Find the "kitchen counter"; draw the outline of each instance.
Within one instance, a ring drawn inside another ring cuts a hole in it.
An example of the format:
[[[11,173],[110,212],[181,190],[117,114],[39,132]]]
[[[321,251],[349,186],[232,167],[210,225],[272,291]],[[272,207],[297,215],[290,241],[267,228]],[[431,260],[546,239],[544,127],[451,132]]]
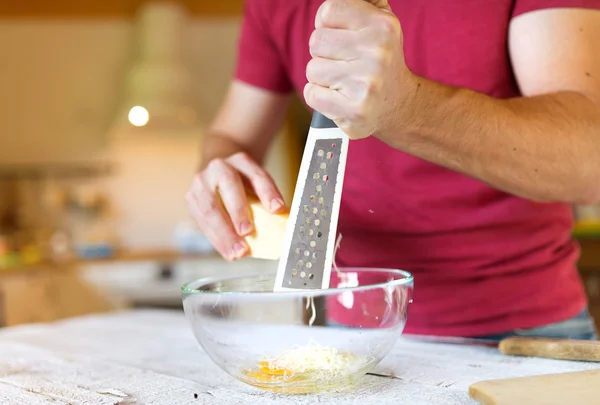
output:
[[[60,404],[128,405],[147,404],[217,404],[228,405],[256,403],[285,405],[290,404],[400,404],[423,405],[427,404],[460,405],[476,404],[467,397],[468,386],[478,380],[594,369],[598,364],[503,356],[493,348],[425,342],[403,337],[374,372],[397,378],[366,376],[357,391],[347,394],[327,394],[316,396],[283,396],[262,391],[236,381],[217,368],[197,345],[183,314],[177,311],[136,310],[76,318],[49,324],[26,325],[0,330],[0,404]]]

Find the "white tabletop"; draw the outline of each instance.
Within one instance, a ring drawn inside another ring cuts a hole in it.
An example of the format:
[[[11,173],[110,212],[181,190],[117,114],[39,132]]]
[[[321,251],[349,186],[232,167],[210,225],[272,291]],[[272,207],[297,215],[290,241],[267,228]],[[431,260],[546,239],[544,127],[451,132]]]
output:
[[[0,404],[57,404],[129,405],[146,404],[279,404],[350,404],[473,405],[467,394],[469,384],[487,379],[584,370],[596,368],[596,364],[501,356],[494,348],[422,342],[403,337],[375,372],[395,376],[399,379],[365,376],[362,387],[349,394],[325,394],[317,396],[283,396],[262,391],[236,381],[216,367],[198,346],[182,313],[174,311],[139,310],[79,318],[46,325],[30,325],[0,330]]]

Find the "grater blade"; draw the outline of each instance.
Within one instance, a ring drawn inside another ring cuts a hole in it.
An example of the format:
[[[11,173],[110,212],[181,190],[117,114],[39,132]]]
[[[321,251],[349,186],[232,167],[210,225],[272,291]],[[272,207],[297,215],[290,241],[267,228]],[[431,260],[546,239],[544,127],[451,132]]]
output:
[[[347,136],[335,123],[319,113],[315,111],[304,151],[290,212],[289,220],[286,230],[286,237],[278,267],[274,290],[311,290],[328,288],[333,263],[338,219],[349,140]]]

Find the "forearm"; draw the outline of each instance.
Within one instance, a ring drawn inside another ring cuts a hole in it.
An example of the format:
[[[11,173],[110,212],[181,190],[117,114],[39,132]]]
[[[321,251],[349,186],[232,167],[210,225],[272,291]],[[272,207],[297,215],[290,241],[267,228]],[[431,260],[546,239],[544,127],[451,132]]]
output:
[[[244,152],[260,165],[264,162],[268,148],[272,141],[277,131],[283,123],[290,100],[290,96],[269,92],[234,80],[227,93],[224,101],[203,139],[200,169],[205,168],[210,161],[219,158],[225,159],[239,152]]]
[[[382,134],[381,138],[391,146],[421,158],[482,180],[494,187],[531,200],[549,202],[588,203],[595,202],[600,196],[600,109],[592,102],[580,94],[568,92],[528,98],[497,99],[468,90],[453,88],[419,78],[410,107],[399,113],[395,123],[400,130]]]
[[[213,159],[224,159],[238,153],[242,152],[248,155],[257,163],[262,166],[265,160],[267,147],[262,147],[262,142],[258,140],[251,145],[247,145],[236,140],[235,137],[231,136],[226,133],[218,131],[208,131],[203,141],[200,166],[200,170],[204,169]]]
[[[199,170],[203,170],[214,159],[226,158],[238,152],[246,152],[245,148],[231,137],[222,133],[214,131],[209,131],[205,136],[202,145],[202,150]]]

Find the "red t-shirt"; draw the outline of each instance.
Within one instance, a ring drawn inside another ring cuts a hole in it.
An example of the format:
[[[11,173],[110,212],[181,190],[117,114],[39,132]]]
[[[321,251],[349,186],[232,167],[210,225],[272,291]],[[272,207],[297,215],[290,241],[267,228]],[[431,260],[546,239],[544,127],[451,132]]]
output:
[[[559,321],[575,315],[586,307],[586,298],[576,268],[579,250],[571,238],[572,212],[568,205],[535,203],[497,190],[482,182],[396,150],[372,137],[350,143],[339,224],[343,238],[337,258],[338,265],[349,266],[396,268],[412,272],[415,277],[415,292],[405,333],[468,336],[497,333]],[[519,97],[507,50],[507,32],[511,19],[526,12],[555,7],[583,7],[600,9],[600,0],[426,0],[389,0],[392,9],[399,18],[403,29],[406,61],[413,73],[445,84],[469,88],[498,98]],[[296,92],[301,95],[306,81],[305,68],[310,58],[308,46],[317,10],[323,0],[248,0],[240,39],[236,79],[278,93]],[[328,307],[329,316],[341,323],[351,323],[360,318],[361,306],[355,304],[356,312]]]

